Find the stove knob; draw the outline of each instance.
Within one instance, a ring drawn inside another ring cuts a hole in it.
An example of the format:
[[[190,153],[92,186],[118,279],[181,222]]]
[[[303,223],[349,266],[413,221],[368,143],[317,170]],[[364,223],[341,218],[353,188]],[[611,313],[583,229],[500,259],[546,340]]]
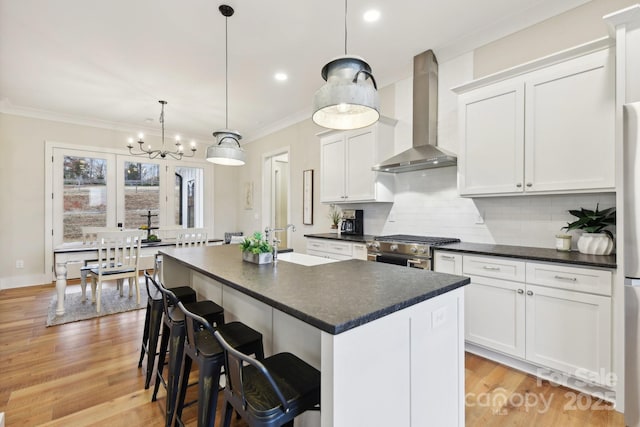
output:
[[[398,246],[397,244],[393,244],[390,246],[390,250],[392,251],[396,251],[398,250]]]
[[[412,253],[415,253],[419,250],[415,247],[411,247],[410,250]]]
[[[425,252],[425,248],[420,248],[419,251],[420,254],[424,254]]]
[[[381,245],[377,242],[373,242],[375,243],[372,243],[372,245],[374,249],[379,250],[380,246]]]

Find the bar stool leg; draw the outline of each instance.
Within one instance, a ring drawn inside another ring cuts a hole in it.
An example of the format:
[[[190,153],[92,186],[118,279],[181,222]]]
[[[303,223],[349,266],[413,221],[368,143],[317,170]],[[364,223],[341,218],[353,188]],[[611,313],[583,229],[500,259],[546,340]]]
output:
[[[181,358],[177,356],[184,354],[185,328],[184,323],[175,323],[171,329],[169,339],[169,358],[167,378],[167,401],[166,405],[167,415],[166,419],[169,423],[173,418],[176,406],[180,378],[181,362]]]
[[[154,391],[152,397],[152,401],[156,401],[159,388],[162,381],[162,375],[164,367],[166,356],[166,351],[168,346],[170,331],[169,333],[169,328],[165,325],[162,326],[163,329],[159,352],[157,365],[156,372],[156,378],[154,386]]]
[[[174,412],[174,420],[171,421],[171,425],[178,425],[177,420],[181,418],[185,399],[188,386],[189,376],[191,371],[192,363],[193,362],[190,356],[185,352],[183,355],[182,364],[180,374],[180,382],[179,391],[176,403],[176,409]]]
[[[203,366],[199,366],[199,379],[198,402],[198,427],[214,427],[215,415],[218,396],[220,375],[221,371],[221,364],[224,363],[222,357],[218,363],[204,363]]]
[[[145,352],[145,348],[148,344],[149,332],[149,326],[151,307],[148,302],[147,309],[145,315],[145,321],[144,325],[142,342],[141,349],[140,357],[139,361],[138,368],[141,368],[144,357]]]
[[[145,383],[145,389],[149,388],[151,379],[154,371],[154,365],[156,357],[158,344],[158,337],[160,333],[160,327],[162,320],[162,312],[155,309],[151,309],[147,348],[147,369]]]

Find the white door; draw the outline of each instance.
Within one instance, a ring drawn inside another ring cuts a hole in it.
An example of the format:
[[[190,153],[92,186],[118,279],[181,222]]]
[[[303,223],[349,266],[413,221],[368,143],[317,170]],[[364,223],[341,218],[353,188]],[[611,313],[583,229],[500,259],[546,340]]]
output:
[[[372,171],[371,167],[375,164],[376,154],[376,146],[374,136],[374,131],[371,127],[348,135],[346,139],[346,201],[359,201],[374,200],[376,196],[375,189],[376,172]]]
[[[461,96],[459,101],[460,127],[460,153],[458,159],[460,191],[461,195],[518,193],[523,191],[524,95],[524,83],[513,80],[509,80],[488,87],[478,89]]]
[[[524,284],[516,282],[472,276],[470,284],[465,287],[465,337],[466,341],[521,358],[525,358],[525,311]]]
[[[321,139],[321,161],[320,186],[321,202],[341,202],[345,200],[345,143],[343,135],[334,135]]]
[[[614,189],[615,183],[614,141],[615,133],[615,98],[613,53],[608,50],[604,50],[556,65],[532,74],[526,83],[525,186],[526,192],[541,191],[604,189]]]
[[[526,358],[531,362],[562,371],[581,378],[601,383],[611,371],[611,298],[602,296],[532,285],[527,285],[526,306]]]

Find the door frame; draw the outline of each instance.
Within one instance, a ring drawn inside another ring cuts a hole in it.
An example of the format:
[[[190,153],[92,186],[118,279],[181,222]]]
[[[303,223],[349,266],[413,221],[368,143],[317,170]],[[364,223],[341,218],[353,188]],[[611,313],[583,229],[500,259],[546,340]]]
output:
[[[272,209],[272,164],[273,158],[286,154],[288,155],[290,172],[287,184],[288,188],[287,201],[287,217],[291,223],[291,151],[290,146],[287,145],[272,151],[268,152],[262,154],[262,194],[261,207],[262,226],[262,230],[271,226],[272,218],[271,219]]]

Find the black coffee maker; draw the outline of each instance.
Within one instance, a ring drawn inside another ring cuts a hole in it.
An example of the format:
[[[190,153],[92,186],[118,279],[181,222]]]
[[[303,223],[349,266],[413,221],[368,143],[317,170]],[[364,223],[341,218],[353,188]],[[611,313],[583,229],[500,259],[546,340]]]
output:
[[[342,213],[341,233],[351,235],[364,235],[363,220],[363,210],[345,209]]]

